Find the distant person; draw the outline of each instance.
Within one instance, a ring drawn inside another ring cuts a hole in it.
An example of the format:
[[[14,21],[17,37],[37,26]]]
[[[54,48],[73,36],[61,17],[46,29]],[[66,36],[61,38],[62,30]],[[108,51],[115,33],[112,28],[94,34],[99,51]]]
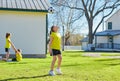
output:
[[[11,39],[11,34],[10,33],[6,33],[6,41],[5,48],[6,56],[6,60],[9,59],[10,54],[11,42],[10,44],[11,40],[10,37]]]
[[[50,35],[49,50],[50,55],[54,58],[52,58],[51,68],[49,72],[49,75],[54,76],[55,75],[54,70],[54,66],[57,59],[58,57],[58,65],[56,70],[58,74],[62,74],[61,69],[60,70],[62,60],[61,49],[61,37],[59,32],[58,34],[58,29],[60,28],[56,26],[52,26],[51,28]]]
[[[11,41],[10,43],[12,47],[15,52],[15,58],[12,58],[12,60],[8,60],[7,58],[3,58],[2,60],[10,62],[8,61],[17,61],[18,62],[22,60],[22,53],[21,55],[22,51],[20,49],[16,49],[13,43]]]

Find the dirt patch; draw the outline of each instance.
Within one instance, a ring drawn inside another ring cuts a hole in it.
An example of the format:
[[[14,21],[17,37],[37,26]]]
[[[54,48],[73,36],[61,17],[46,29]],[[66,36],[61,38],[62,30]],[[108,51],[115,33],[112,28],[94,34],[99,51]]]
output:
[[[84,54],[81,56],[93,57],[101,57],[101,54],[97,53],[91,54],[93,53],[86,53],[88,54]]]
[[[99,53],[93,53],[95,54],[90,53],[86,53],[81,56],[92,57],[93,57],[106,58],[120,58],[120,56],[101,56],[101,54]]]

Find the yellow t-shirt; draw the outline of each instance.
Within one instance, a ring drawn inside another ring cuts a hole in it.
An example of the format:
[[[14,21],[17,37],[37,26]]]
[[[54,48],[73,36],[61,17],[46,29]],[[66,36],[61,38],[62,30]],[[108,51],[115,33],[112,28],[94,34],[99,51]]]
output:
[[[53,38],[52,44],[51,45],[51,49],[55,49],[60,50],[61,48],[61,37],[59,33],[53,32],[52,32],[50,36]]]
[[[17,54],[16,52],[16,57],[17,61],[21,61],[22,59],[22,55],[19,51]]]
[[[10,38],[6,38],[6,41],[5,48],[11,48],[11,45],[9,41],[10,41]]]

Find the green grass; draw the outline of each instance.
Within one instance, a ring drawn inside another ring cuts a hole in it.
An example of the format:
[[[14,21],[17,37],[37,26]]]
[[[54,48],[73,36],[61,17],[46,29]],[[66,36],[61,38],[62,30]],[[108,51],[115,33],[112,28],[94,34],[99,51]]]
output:
[[[105,56],[120,56],[120,53],[103,53],[100,55]]]
[[[26,58],[22,60],[24,61],[18,62],[4,62],[0,61],[0,81],[120,81],[120,59],[114,59],[102,58],[88,57],[84,57],[81,55],[85,53],[86,52],[74,51],[65,51],[67,52],[63,52],[63,60],[61,70],[62,68],[63,74],[64,75],[48,76],[48,72],[50,67],[51,58],[48,54],[46,59],[35,59],[37,58],[28,59]],[[108,55],[112,53],[100,53],[104,55],[108,54]],[[115,55],[117,54],[116,52]],[[88,51],[87,53],[89,53]],[[57,64],[56,65],[57,67]]]

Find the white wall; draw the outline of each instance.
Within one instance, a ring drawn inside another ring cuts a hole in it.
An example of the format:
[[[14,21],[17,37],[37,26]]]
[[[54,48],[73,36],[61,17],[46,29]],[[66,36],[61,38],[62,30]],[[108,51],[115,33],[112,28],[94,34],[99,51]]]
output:
[[[112,42],[120,44],[120,35],[116,36],[114,36],[114,41]]]
[[[82,42],[82,50],[88,50],[88,43],[86,42]]]
[[[16,12],[12,11],[14,12],[8,11],[0,11],[0,54],[4,54],[5,37],[6,32],[8,32],[12,33],[12,37],[11,39],[17,48],[23,49],[22,50],[24,55],[25,54],[45,54],[46,48],[45,50],[46,46],[46,14],[34,12]],[[13,51],[12,52],[13,54]]]
[[[106,29],[108,29],[108,22],[112,22],[112,29],[115,30],[120,30],[120,10],[118,11],[109,18],[106,22]]]
[[[99,37],[98,35],[97,39],[97,43],[108,43],[108,37],[101,37],[103,36]],[[120,35],[116,35],[118,36],[114,36],[114,38],[112,39],[114,39],[113,43],[118,43],[119,45],[120,41]]]
[[[108,43],[108,40],[106,36],[105,37],[101,36],[97,36],[97,43]]]

